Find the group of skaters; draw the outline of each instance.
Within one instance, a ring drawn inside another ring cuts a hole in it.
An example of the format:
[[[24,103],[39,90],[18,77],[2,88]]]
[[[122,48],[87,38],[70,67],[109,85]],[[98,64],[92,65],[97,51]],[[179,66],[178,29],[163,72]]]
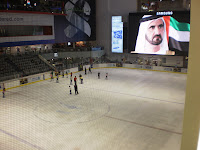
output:
[[[73,73],[71,72],[70,74],[69,72],[70,76],[70,80],[69,91],[71,95],[72,93],[72,88],[71,86],[73,85],[73,81],[74,79],[74,85],[75,95],[79,94],[78,89],[77,82],[77,78],[75,75],[73,79]],[[56,71],[55,73],[56,79],[56,83],[59,83],[59,72]],[[91,68],[90,66],[87,73],[87,68],[85,66],[85,74],[86,76],[88,72],[89,75],[89,73],[92,74]],[[82,74],[79,75],[80,83],[81,84],[83,84],[83,78]],[[51,81],[54,80],[53,74],[53,70],[50,74],[51,78]],[[107,81],[108,77],[108,73],[107,72],[105,78]],[[65,74],[66,72],[66,78],[68,78],[68,72],[66,70]],[[98,72],[98,79],[100,79],[100,72]],[[62,71],[62,76],[64,79],[64,71]]]
[[[60,72],[59,71],[55,71],[56,81],[56,83],[59,83],[59,78]],[[53,70],[50,74],[50,75],[51,80],[49,81],[53,81],[54,79],[53,74]],[[64,79],[64,71],[62,71],[62,76]]]
[[[91,67],[89,67],[89,72],[87,73],[91,73],[92,75]],[[85,74],[86,76],[87,72],[86,66],[85,69]]]
[[[89,67],[88,71],[89,69],[88,73],[91,73],[92,75],[91,67]],[[87,74],[87,70],[85,66],[85,76]],[[100,72],[98,72],[98,79],[100,79]],[[106,75],[105,79],[108,79],[108,73],[106,73]]]
[[[108,73],[106,73],[106,76],[105,78],[107,81],[108,77]],[[100,79],[100,72],[98,72],[98,79]]]
[[[77,81],[77,77],[75,75],[74,80],[74,85],[75,95],[79,94],[78,91]],[[56,81],[56,83],[59,83],[59,77],[60,73],[57,71],[55,71]],[[72,83],[73,78],[73,74],[71,71],[70,76],[70,85],[73,85],[73,81]],[[53,70],[50,74],[50,75],[51,80],[49,81],[53,81],[54,79],[53,74]],[[72,94],[72,91],[71,86],[69,86],[70,94]],[[81,75],[80,80],[81,78],[81,84],[83,84],[83,78]],[[62,76],[64,79],[64,71],[62,71]],[[68,78],[68,73],[66,70],[66,78]]]
[[[78,91],[77,81],[77,77],[75,75],[74,80],[74,85],[75,95],[79,94]],[[1,86],[0,84],[0,90],[2,89],[3,98],[5,98],[5,92],[6,90],[4,84]],[[60,72],[56,71],[55,73],[56,79],[56,83],[59,83],[59,78]],[[71,71],[70,76],[70,85],[73,85],[72,81],[73,79],[73,74]],[[80,73],[79,77],[80,79],[80,83],[83,84],[83,77]],[[53,74],[53,70],[50,74],[51,80],[49,81],[53,81],[54,79]],[[70,94],[72,94],[72,91],[71,86],[69,86]],[[89,69],[88,73],[91,73],[92,75],[91,67],[89,67]],[[87,70],[85,66],[85,75],[87,75]],[[100,72],[98,72],[98,79],[100,79]],[[106,73],[106,75],[105,79],[108,79],[108,73]],[[62,76],[64,79],[64,71],[62,71]],[[68,78],[68,73],[66,70],[66,78]]]
[[[78,91],[77,81],[77,77],[75,75],[74,80],[74,85],[75,95],[79,94]],[[73,73],[71,71],[70,80],[70,85],[73,85],[72,81],[73,75],[72,76]],[[72,94],[71,86],[69,86],[70,94]],[[67,77],[68,79],[68,73],[66,71]]]

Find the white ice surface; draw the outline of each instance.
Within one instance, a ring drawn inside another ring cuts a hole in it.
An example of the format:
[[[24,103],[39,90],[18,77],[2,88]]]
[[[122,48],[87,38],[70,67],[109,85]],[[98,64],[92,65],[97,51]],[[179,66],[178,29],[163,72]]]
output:
[[[84,84],[80,84],[80,80],[78,78],[78,88],[79,94],[75,96],[73,86],[72,89],[72,95],[69,94],[69,78],[59,78],[59,82],[47,80],[32,84],[16,88],[6,91],[6,98],[2,98],[2,93],[0,93],[0,150],[180,150],[180,141],[181,143],[183,115],[185,99],[186,75],[182,74],[119,68],[104,68],[100,69],[92,69],[92,74],[84,75],[84,71],[74,74],[78,77],[80,73],[83,75]],[[101,72],[101,78],[97,79],[97,72]],[[104,79],[107,72],[108,74],[108,80]]]

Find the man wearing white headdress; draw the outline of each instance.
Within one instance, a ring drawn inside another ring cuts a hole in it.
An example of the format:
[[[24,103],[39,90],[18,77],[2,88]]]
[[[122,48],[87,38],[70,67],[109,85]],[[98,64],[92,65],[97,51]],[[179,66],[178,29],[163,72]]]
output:
[[[142,19],[140,21],[140,25],[137,39],[136,43],[135,52],[133,53],[137,53],[154,54],[164,54],[162,55],[168,54],[168,50],[169,50],[166,32],[166,25],[164,20],[163,17],[157,16],[148,15],[144,15]]]

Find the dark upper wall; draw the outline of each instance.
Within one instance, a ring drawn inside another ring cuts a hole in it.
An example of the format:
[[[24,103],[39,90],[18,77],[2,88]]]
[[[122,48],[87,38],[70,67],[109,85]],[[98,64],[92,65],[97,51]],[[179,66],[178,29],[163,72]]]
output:
[[[111,16],[118,15],[123,16],[123,21],[127,21],[127,17],[130,11],[131,12],[136,12],[137,10],[137,0],[96,0],[96,34],[97,38],[96,39],[98,44],[104,46],[104,48],[106,52],[106,54],[110,54],[111,52]]]

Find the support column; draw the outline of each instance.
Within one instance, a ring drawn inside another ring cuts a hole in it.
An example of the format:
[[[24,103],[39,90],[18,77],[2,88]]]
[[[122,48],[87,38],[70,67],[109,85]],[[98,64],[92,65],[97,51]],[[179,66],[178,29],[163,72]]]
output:
[[[199,40],[200,36],[200,20],[198,19],[200,2],[199,0],[192,0],[191,5],[191,22],[190,41],[189,54],[188,71],[187,78],[186,97],[184,113],[183,130],[181,146],[181,150],[197,150],[198,138],[199,134],[200,120],[200,68],[199,70],[200,62],[200,44]]]

